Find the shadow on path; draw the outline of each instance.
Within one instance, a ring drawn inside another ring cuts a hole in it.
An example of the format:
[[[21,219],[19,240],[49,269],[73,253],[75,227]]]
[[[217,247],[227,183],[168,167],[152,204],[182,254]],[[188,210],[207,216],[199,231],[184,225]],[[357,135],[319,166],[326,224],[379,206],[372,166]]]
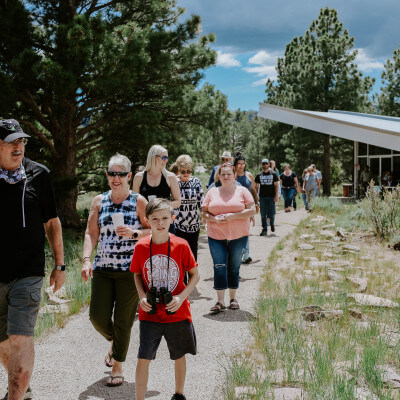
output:
[[[109,400],[125,400],[129,398],[134,398],[135,392],[135,384],[124,381],[122,385],[117,387],[107,387],[106,384],[108,377],[106,377],[94,383],[90,386],[83,392],[79,396],[78,400],[90,400],[94,398],[98,399]],[[157,391],[147,391],[145,397],[149,398],[157,396],[161,393]]]
[[[252,281],[253,280],[260,279],[256,277],[254,278],[246,278],[238,277],[240,278],[239,281],[240,282]]]
[[[201,294],[196,287],[195,287],[191,294],[189,296],[189,300],[192,301],[205,299],[206,300],[212,300],[212,297],[210,297],[202,296]]]
[[[222,322],[247,322],[254,319],[254,315],[247,311],[241,310],[231,310],[227,309],[227,310],[221,312],[217,314],[204,314],[203,317],[209,319]]]

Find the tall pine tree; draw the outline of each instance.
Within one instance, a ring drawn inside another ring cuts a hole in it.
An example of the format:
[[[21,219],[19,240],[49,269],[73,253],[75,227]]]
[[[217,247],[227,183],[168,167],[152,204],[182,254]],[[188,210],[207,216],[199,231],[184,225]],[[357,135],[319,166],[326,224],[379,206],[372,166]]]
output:
[[[390,116],[400,117],[400,47],[394,51],[392,60],[388,60],[385,65],[385,68],[381,75],[382,79],[383,87],[381,87],[381,93],[378,98],[378,106],[380,113]]]
[[[278,59],[277,68],[278,77],[276,82],[269,80],[266,88],[267,98],[265,102],[291,108],[326,112],[330,109],[353,111],[364,111],[369,102],[368,95],[372,87],[373,82],[369,77],[363,78],[354,61],[358,52],[353,49],[354,40],[338,19],[336,10],[327,8],[321,9],[317,20],[313,21],[304,36],[294,38],[287,46],[283,58]],[[303,170],[306,162],[312,162],[322,167],[324,195],[330,195],[331,190],[330,175],[331,139],[329,135],[320,134],[293,127],[284,128],[281,124],[277,128],[276,133],[280,138],[280,142],[286,149],[287,160],[297,167],[298,172]]]
[[[57,187],[57,197],[60,214],[65,225],[77,225],[78,219],[76,211],[77,189],[77,170],[91,154],[105,148],[141,148],[147,151],[149,141],[166,143],[175,136],[171,133],[190,122],[200,124],[207,120],[208,111],[195,106],[201,96],[195,89],[203,75],[202,70],[215,63],[216,53],[207,45],[214,40],[213,35],[199,36],[200,17],[192,16],[182,23],[178,21],[184,10],[176,7],[175,0],[151,0],[109,1],[87,0],[54,1],[50,0],[10,1],[2,0],[0,7],[0,116],[18,118],[24,127],[39,143],[42,157],[52,169]]]

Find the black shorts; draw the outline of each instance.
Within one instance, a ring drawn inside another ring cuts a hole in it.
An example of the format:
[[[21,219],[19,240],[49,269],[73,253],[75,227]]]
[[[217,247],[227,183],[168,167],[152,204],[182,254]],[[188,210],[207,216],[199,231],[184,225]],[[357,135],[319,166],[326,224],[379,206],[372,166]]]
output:
[[[151,360],[155,359],[158,348],[162,338],[164,336],[170,353],[170,357],[172,360],[176,360],[188,353],[195,355],[197,351],[197,344],[196,337],[193,325],[189,320],[169,323],[161,323],[150,321],[140,321],[140,344],[137,358]]]

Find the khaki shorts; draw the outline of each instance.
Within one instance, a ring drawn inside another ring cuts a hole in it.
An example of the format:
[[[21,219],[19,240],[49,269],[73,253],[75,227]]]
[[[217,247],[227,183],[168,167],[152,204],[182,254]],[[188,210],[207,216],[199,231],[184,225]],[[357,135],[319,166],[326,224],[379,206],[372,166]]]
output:
[[[0,342],[7,340],[9,335],[20,335],[33,336],[38,312],[40,307],[41,295],[41,290],[43,282],[43,277],[34,276],[20,279],[16,279],[7,283],[0,283]]]

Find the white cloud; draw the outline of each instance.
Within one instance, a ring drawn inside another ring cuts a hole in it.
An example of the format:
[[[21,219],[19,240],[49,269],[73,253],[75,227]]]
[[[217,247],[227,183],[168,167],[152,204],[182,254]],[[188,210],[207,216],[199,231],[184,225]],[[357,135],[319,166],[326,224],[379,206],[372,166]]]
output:
[[[261,78],[251,84],[255,86],[265,85],[268,79],[274,80],[277,78],[276,65],[278,54],[271,54],[264,51],[260,51],[249,59],[248,63],[257,66],[244,67],[243,70],[251,74],[255,74],[256,76]]]
[[[378,59],[373,59],[368,56],[365,50],[366,49],[358,48],[358,53],[356,57],[355,62],[358,66],[361,71],[365,72],[369,72],[373,70],[378,70],[376,69],[382,70],[384,67],[384,63]]]
[[[267,53],[266,51],[260,51],[248,60],[249,64],[262,64],[260,65],[274,64],[276,63],[276,59],[277,57]]]
[[[221,53],[223,52],[218,50],[217,53],[217,65],[222,67],[229,68],[236,67],[240,67],[241,65],[240,61],[234,58],[234,55],[230,53]]]

